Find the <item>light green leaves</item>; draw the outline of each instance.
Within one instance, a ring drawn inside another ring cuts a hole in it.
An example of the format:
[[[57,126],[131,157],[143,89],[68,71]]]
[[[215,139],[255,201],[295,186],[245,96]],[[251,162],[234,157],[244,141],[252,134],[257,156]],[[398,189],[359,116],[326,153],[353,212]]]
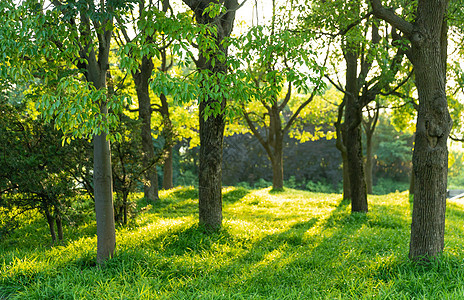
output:
[[[120,96],[108,98],[106,89],[97,89],[89,83],[78,79],[74,77],[67,77],[60,80],[56,87],[49,89],[45,92],[37,103],[37,109],[44,115],[46,120],[54,122],[56,129],[63,131],[67,142],[74,138],[90,138],[94,135],[98,135],[104,132],[110,133],[110,129],[118,124],[119,120],[118,116],[122,111],[123,105],[125,98]],[[113,140],[118,138],[118,134],[110,134],[108,139]],[[108,109],[108,114],[104,111]]]

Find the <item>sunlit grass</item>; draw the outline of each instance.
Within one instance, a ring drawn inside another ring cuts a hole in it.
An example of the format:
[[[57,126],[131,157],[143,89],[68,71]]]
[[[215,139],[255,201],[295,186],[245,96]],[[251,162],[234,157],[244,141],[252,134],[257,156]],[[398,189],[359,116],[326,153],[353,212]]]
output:
[[[31,213],[26,224],[0,242],[0,299],[282,299],[462,299],[464,295],[464,255],[462,251],[464,214],[464,205],[457,203],[448,204],[446,231],[446,250],[439,262],[428,265],[417,265],[407,259],[411,208],[407,193],[395,193],[390,195],[369,197],[370,212],[366,214],[350,214],[350,205],[337,194],[318,194],[288,189],[282,192],[274,192],[269,189],[253,190],[230,187],[224,188],[224,226],[219,232],[208,234],[198,227],[198,191],[190,187],[161,191],[159,203],[148,203],[137,199],[136,217],[125,227],[121,226],[117,228],[117,250],[114,257],[102,268],[95,266],[96,247],[95,224],[90,219],[76,227],[65,226],[66,239],[61,246],[50,246],[47,229],[41,217]]]

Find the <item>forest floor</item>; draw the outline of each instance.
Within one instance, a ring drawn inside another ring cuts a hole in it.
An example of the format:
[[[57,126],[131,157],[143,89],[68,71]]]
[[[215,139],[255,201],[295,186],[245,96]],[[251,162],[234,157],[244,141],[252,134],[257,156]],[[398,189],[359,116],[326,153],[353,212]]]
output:
[[[197,225],[198,211],[198,192],[193,188],[179,188],[162,192],[160,201],[150,205],[142,199],[136,200],[136,213],[127,226],[119,226],[117,230],[117,250],[114,257],[101,267],[95,265],[96,249],[95,224],[92,213],[65,227],[65,240],[60,245],[50,246],[46,222],[34,212],[24,217],[24,224],[9,235],[0,239],[0,299],[464,299],[464,204],[448,202],[444,255],[438,261],[421,265],[408,260],[411,205],[407,192],[369,197],[370,212],[366,214],[350,214],[350,203],[342,200],[340,194],[319,194],[288,189],[283,192],[272,192],[268,189],[252,190],[229,187],[224,189],[224,226],[218,233],[208,234]]]

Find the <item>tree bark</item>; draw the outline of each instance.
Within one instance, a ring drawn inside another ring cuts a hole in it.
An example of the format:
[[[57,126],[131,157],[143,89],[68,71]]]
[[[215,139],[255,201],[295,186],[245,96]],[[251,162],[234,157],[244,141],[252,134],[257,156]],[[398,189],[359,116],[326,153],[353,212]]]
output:
[[[372,146],[373,137],[378,119],[379,113],[379,107],[378,102],[372,116],[371,111],[368,107],[368,119],[366,122],[364,119],[362,123],[363,125],[366,138],[366,159],[365,164],[367,193],[372,195],[373,191],[373,178],[372,174],[373,170],[373,151]]]
[[[225,117],[224,110],[226,106],[226,99],[212,99],[206,91],[206,99],[201,99],[199,107],[200,125],[200,147],[199,180],[199,224],[210,230],[218,230],[222,224],[222,165],[223,137],[225,125]],[[182,1],[194,11],[196,21],[200,24],[208,24],[216,27],[217,31],[215,35],[209,37],[214,39],[215,45],[214,49],[205,49],[203,50],[227,56],[227,48],[222,41],[227,37],[230,36],[235,18],[235,13],[239,6],[237,0],[228,0],[224,1],[224,7],[226,12],[211,19],[208,13],[204,13],[204,9],[211,3],[217,3],[213,0],[184,0]],[[205,70],[212,74],[226,74],[228,67],[225,62],[217,58],[214,64],[208,59],[204,52],[200,51],[198,60],[196,62],[197,67],[200,71]],[[211,116],[205,119],[205,114],[206,108],[217,104],[221,107],[221,112]]]
[[[93,137],[94,149],[94,184],[95,206],[97,225],[97,263],[100,264],[113,256],[116,244],[114,215],[113,206],[113,197],[112,180],[111,159],[110,144],[106,137],[107,137],[106,133],[102,133]],[[107,111],[105,106],[103,106],[102,111]]]
[[[163,94],[160,95],[161,106],[160,111],[163,118],[163,124],[164,128],[163,131],[163,135],[165,139],[166,147],[165,145],[166,153],[163,168],[163,189],[167,190],[173,188],[173,147],[174,141],[172,123],[170,117],[169,109],[169,105],[167,101],[167,97]],[[166,62],[164,61],[163,66],[167,71],[165,66]],[[165,61],[165,55],[164,56],[163,55]]]
[[[173,188],[173,148],[172,146],[168,146],[167,150],[167,155],[164,163],[163,170],[163,189],[168,190],[172,188]]]
[[[366,185],[365,180],[361,137],[361,130],[360,126],[362,117],[362,106],[360,107],[358,99],[359,95],[357,67],[358,63],[357,60],[358,56],[355,49],[347,48],[344,55],[347,67],[346,74],[346,106],[345,111],[346,145],[350,186],[350,192],[352,208],[352,212],[367,212],[368,210]]]
[[[271,160],[273,173],[273,190],[275,191],[279,191],[283,190],[283,158],[282,143],[278,144],[275,145],[280,148],[275,149],[274,155],[273,156]]]
[[[218,230],[222,224],[222,166],[223,144],[223,136],[225,125],[225,116],[221,114],[209,117],[205,120],[203,116],[205,109],[213,100],[200,102],[200,133],[199,178],[199,223],[204,226],[209,230]],[[225,107],[226,101],[222,101],[222,107]]]
[[[409,257],[415,260],[429,260],[434,259],[443,252],[444,242],[448,157],[447,141],[451,128],[452,123],[447,104],[446,91],[447,29],[447,18],[448,0],[426,0],[418,2],[414,23],[410,23],[399,17],[391,10],[384,8],[379,0],[371,0],[374,14],[390,23],[403,32],[411,43],[411,49],[409,57],[415,68],[415,77],[419,100],[419,105],[416,128],[415,144],[413,155],[414,196]]]
[[[345,96],[342,102],[338,108],[338,113],[337,120],[334,124],[336,131],[336,147],[340,152],[342,159],[343,184],[343,200],[351,199],[350,185],[348,167],[348,162],[347,151],[345,142],[347,139],[345,125],[342,121],[345,109],[346,103],[346,97]]]
[[[416,129],[415,145],[413,155],[413,166],[415,183],[410,248],[409,257],[415,259],[428,259],[436,257],[443,252],[444,244],[448,159],[447,139],[451,129],[451,118],[448,111],[446,92],[447,25],[446,21],[447,1],[426,1],[419,3],[415,25],[417,32],[413,36],[413,58],[416,71],[416,85],[419,97],[419,108]]]
[[[151,118],[152,112],[151,105],[151,101],[149,93],[149,82],[154,66],[151,58],[144,56],[142,62],[138,71],[133,74],[139,106],[139,117],[142,122],[141,130],[142,148],[142,163],[143,167],[146,171],[144,173],[144,197],[149,201],[155,201],[159,198],[158,191],[158,179],[156,167],[153,163],[155,159],[155,153],[151,130]]]
[[[110,143],[105,132],[93,136],[94,158],[93,178],[94,182],[94,188],[95,206],[97,229],[97,263],[102,264],[108,259],[113,257],[116,245],[114,216],[113,203],[113,195],[111,157]],[[92,83],[97,90],[106,89],[106,79],[109,66],[109,59],[110,43],[112,32],[110,31],[99,32],[99,43],[98,60],[94,49],[92,47],[89,53],[83,53],[83,57],[87,59],[88,62],[86,66],[87,70],[86,76],[88,81]],[[107,103],[101,100],[99,104],[100,106],[100,114],[104,116],[108,116],[108,110]]]
[[[342,160],[343,182],[343,198],[344,200],[351,199],[350,183],[350,179],[348,163],[348,159],[346,151],[341,151]]]
[[[57,206],[56,205],[54,206],[55,210],[55,221],[57,229],[58,240],[61,241],[63,240],[63,232],[62,219],[61,212]]]
[[[51,213],[50,212],[49,208],[46,206],[44,208],[44,212],[48,223],[51,236],[52,240],[52,244],[54,244],[56,241],[56,234],[54,226],[55,226],[55,220]]]
[[[372,194],[373,192],[373,179],[372,175],[373,169],[373,163],[372,142],[372,135],[366,135],[366,161],[365,166],[366,172],[365,176],[367,192],[368,194]]]

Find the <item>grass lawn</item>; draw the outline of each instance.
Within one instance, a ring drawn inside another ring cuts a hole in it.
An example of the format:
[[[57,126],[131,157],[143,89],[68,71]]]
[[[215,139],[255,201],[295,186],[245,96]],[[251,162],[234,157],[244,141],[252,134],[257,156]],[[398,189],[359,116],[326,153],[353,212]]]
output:
[[[339,194],[318,194],[288,189],[284,192],[272,193],[269,189],[251,190],[230,187],[224,189],[224,226],[220,232],[208,235],[198,225],[197,191],[192,188],[179,188],[161,193],[161,201],[150,205],[139,199],[137,205],[138,213],[128,226],[117,229],[117,252],[104,268],[95,266],[96,249],[95,222],[90,222],[77,226],[65,226],[65,240],[62,245],[51,247],[45,221],[33,213],[27,216],[24,225],[0,241],[0,299],[464,299],[464,204],[448,203],[445,244],[445,252],[438,262],[421,265],[408,261],[408,255],[411,206],[406,192],[369,197],[370,213],[351,215],[349,202],[343,202]]]

